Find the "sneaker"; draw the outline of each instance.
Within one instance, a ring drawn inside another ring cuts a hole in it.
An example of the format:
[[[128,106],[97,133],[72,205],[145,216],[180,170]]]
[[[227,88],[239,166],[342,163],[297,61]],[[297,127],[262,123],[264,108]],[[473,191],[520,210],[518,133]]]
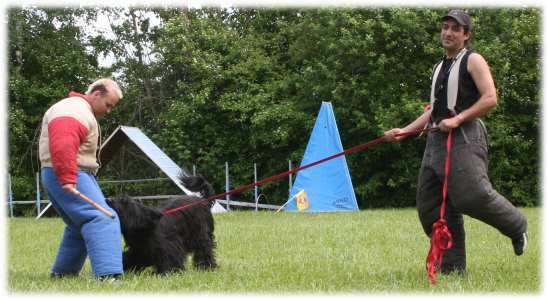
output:
[[[98,279],[100,282],[110,283],[114,283],[121,282],[121,274],[109,274],[107,275],[99,276]]]
[[[522,255],[524,252],[527,246],[527,244],[528,236],[526,232],[523,232],[518,238],[512,239],[512,243],[514,251],[514,253],[518,256]]]

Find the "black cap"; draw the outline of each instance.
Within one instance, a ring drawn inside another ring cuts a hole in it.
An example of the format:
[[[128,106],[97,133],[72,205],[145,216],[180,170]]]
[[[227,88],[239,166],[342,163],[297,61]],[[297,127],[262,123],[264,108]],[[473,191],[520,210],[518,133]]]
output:
[[[442,21],[446,20],[450,18],[454,19],[459,25],[467,27],[468,31],[472,31],[472,24],[471,19],[468,13],[462,10],[456,9],[449,11],[449,13],[443,17],[442,16]]]

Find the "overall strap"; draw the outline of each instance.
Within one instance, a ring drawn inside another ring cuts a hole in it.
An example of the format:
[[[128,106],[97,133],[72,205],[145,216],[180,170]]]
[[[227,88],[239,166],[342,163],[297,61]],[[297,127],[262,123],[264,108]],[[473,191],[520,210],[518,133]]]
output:
[[[461,62],[467,50],[465,47],[457,56],[450,69],[447,87],[447,107],[450,111],[456,115],[455,107],[457,99],[459,84],[459,79]],[[455,66],[455,68],[452,67]]]
[[[433,107],[435,100],[435,85],[440,71],[443,63],[443,60],[439,62],[434,66],[434,71],[432,79],[431,89],[430,98],[430,103],[432,107]]]

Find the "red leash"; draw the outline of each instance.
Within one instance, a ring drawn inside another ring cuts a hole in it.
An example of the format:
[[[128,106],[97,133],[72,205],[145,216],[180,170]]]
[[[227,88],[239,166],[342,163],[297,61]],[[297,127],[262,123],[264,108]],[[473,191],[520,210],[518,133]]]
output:
[[[450,158],[452,143],[452,130],[450,130],[448,134],[446,147],[445,173],[442,192],[442,205],[440,211],[440,219],[433,224],[433,226],[431,241],[431,245],[426,262],[426,268],[431,285],[436,283],[436,276],[435,274],[441,267],[444,252],[452,247],[452,236],[447,225],[447,221],[445,219],[446,202],[448,189],[448,178],[450,170]]]
[[[163,214],[169,215],[191,206],[203,203],[206,203],[212,200],[221,198],[228,195],[239,193],[244,191],[264,184],[287,176],[290,174],[294,174],[300,171],[322,163],[335,158],[360,151],[366,148],[380,143],[385,141],[385,137],[383,136],[363,144],[358,145],[341,152],[311,163],[290,170],[264,179],[259,181],[244,185],[232,190],[212,196],[206,199],[200,200],[192,203],[166,210]],[[439,128],[427,128],[419,130],[401,133],[394,136],[401,137],[415,135],[425,132],[437,130]]]

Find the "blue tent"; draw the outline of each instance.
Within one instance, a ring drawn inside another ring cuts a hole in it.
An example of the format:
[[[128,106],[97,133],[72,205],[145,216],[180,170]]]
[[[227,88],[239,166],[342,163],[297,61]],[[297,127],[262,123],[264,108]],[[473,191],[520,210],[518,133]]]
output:
[[[299,191],[304,190],[308,199],[309,207],[303,211],[308,212],[356,211],[358,211],[358,207],[353,188],[350,175],[346,161],[345,156],[341,156],[336,158],[314,166],[299,172],[292,187],[288,201],[289,201],[285,207],[285,211],[297,211],[297,206],[294,197]],[[332,106],[330,102],[323,102],[301,163],[302,166],[332,155],[344,151],[340,138]]]

